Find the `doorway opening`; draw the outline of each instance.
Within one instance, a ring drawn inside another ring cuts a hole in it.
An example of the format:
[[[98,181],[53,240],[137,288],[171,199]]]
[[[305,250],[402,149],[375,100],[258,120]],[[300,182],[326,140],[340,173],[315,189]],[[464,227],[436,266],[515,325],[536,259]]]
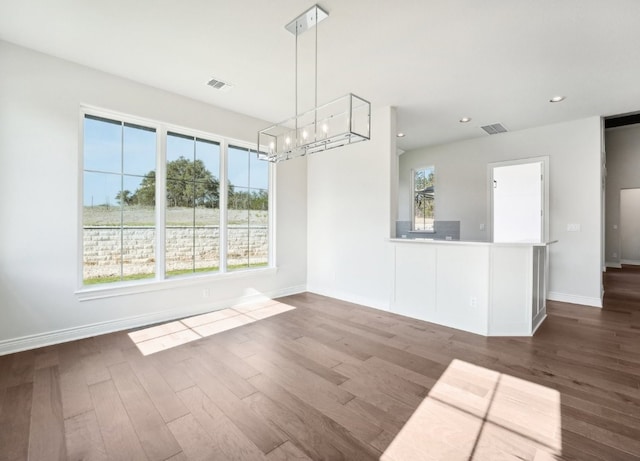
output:
[[[640,265],[640,188],[620,189],[620,260],[621,264]]]

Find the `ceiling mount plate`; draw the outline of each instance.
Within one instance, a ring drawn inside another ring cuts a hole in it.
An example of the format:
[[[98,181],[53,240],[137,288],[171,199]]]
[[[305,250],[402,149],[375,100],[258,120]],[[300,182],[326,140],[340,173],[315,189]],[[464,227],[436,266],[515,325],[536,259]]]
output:
[[[295,35],[299,35],[312,28],[317,24],[328,17],[328,13],[316,4],[300,15],[285,26],[288,31]]]

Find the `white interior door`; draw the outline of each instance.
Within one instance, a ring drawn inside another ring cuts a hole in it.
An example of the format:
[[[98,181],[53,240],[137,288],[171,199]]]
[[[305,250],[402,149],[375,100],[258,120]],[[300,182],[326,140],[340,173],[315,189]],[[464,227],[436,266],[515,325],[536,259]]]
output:
[[[640,189],[637,188],[633,189],[622,189],[620,195],[620,228],[621,262],[627,264],[640,264]]]
[[[530,163],[525,163],[501,166],[495,166],[492,171],[493,188],[492,197],[492,209],[493,219],[492,224],[494,242],[541,242],[543,238],[544,221],[543,203],[543,162],[538,161]]]

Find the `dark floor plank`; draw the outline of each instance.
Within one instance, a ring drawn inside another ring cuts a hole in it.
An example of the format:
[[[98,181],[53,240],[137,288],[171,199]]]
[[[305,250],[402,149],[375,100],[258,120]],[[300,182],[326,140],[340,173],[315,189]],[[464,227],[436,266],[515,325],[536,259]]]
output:
[[[377,460],[380,453],[368,444],[362,442],[343,426],[294,395],[288,392],[268,377],[261,374],[249,379],[260,392],[246,398],[260,408],[260,412],[264,417],[268,417],[301,446],[309,450],[308,454],[314,459]],[[361,423],[354,419],[353,424]]]
[[[94,410],[80,414],[68,418],[64,420],[65,430],[65,435],[68,459],[71,461],[79,460],[88,461],[107,461],[108,457]]]
[[[152,401],[165,422],[171,421],[189,413],[184,405],[156,367],[157,362],[146,358],[130,351],[124,354],[132,369],[141,385],[143,386],[148,396]],[[162,369],[167,367],[160,366]]]
[[[162,461],[180,452],[181,448],[166,426],[164,421],[128,363],[123,363],[116,365],[112,365],[109,369],[113,381],[142,446],[150,460]]]
[[[25,351],[14,354],[11,355],[10,366],[7,374],[3,380],[3,385],[6,387],[12,387],[27,383],[32,383],[34,374],[35,364],[35,351],[31,350],[32,351]]]
[[[28,458],[28,452],[30,433],[30,417],[32,404],[33,390],[33,383],[30,382],[7,388],[5,392],[3,408],[0,417],[0,457],[3,461],[24,460]]]
[[[170,422],[168,426],[175,438],[181,446],[183,450],[184,457],[189,460],[202,461],[219,459],[218,455],[217,448],[210,436],[198,423],[192,414],[188,414]]]
[[[282,340],[276,336],[272,336],[267,333],[261,331],[257,333],[261,338],[261,342],[268,342],[271,346],[268,351],[276,354],[280,356],[284,359],[296,364],[325,380],[336,385],[339,385],[348,379],[346,376],[342,375],[334,369],[326,366],[315,360],[317,354],[308,355],[304,354],[304,349],[300,348],[297,341],[290,341]],[[264,349],[256,354],[264,354]],[[338,365],[333,360],[332,366]]]
[[[269,452],[286,441],[279,434],[275,433],[263,419],[251,411],[249,407],[216,378],[214,374],[207,371],[206,363],[201,360],[191,359],[186,362],[187,371],[193,380],[197,382],[199,387],[213,402],[243,433],[249,439],[265,454]]]
[[[35,371],[31,412],[31,425],[29,441],[29,460],[35,461],[40,460],[48,461],[63,460],[67,459],[64,430],[64,426],[58,369],[57,365],[49,368],[40,368]]]
[[[60,387],[63,406],[63,412],[64,418],[75,416],[93,409],[89,388],[85,380],[84,371],[75,369],[67,372],[60,375]]]
[[[196,386],[179,392],[179,396],[201,427],[211,438],[212,446],[216,447],[217,456],[221,459],[230,460],[257,460],[265,459],[263,452],[240,431],[235,424]]]
[[[148,459],[142,447],[113,382],[108,380],[91,385],[90,390],[93,404],[104,444],[110,460],[121,460],[125,461],[134,459],[143,460]]]
[[[266,457],[268,461],[313,461],[308,456],[299,449],[292,443],[288,441],[271,452]]]
[[[200,356],[206,367],[213,374],[232,392],[240,399],[241,399],[255,392],[255,388],[249,384],[245,378],[234,371],[234,367],[224,363],[224,360],[218,357],[219,351],[210,348],[205,345],[200,345],[198,348],[201,352]],[[248,375],[252,376],[258,373],[255,369]],[[252,368],[245,363],[246,369]],[[243,362],[241,359],[237,362]]]

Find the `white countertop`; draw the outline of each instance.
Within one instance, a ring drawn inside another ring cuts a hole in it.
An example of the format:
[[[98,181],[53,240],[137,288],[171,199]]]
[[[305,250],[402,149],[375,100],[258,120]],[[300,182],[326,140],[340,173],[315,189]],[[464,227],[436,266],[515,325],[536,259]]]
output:
[[[494,246],[547,246],[557,242],[557,240],[542,242],[498,242],[476,241],[447,240],[420,238],[390,238],[389,241],[393,243],[405,243],[428,244],[464,245]]]

